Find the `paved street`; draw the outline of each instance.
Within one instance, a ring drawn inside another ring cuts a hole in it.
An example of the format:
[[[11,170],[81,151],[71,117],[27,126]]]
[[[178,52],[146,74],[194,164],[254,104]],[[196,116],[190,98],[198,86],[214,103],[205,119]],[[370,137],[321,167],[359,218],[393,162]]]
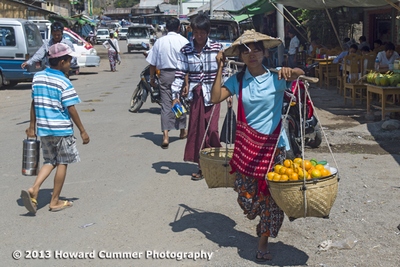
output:
[[[171,131],[169,149],[160,149],[162,138],[160,127],[159,107],[148,99],[139,113],[128,113],[130,97],[139,80],[139,73],[147,63],[140,52],[122,55],[122,62],[115,73],[110,72],[104,48],[98,44],[96,48],[102,58],[101,67],[81,69],[81,74],[71,78],[83,103],[76,106],[91,140],[90,144],[83,146],[76,132],[82,162],[69,166],[66,180],[61,197],[75,201],[72,208],[56,213],[48,212],[48,205],[53,184],[53,174],[43,185],[38,197],[39,208],[36,216],[28,216],[19,196],[21,189],[27,189],[36,177],[21,176],[22,141],[29,121],[30,95],[30,84],[21,84],[10,90],[0,90],[0,152],[1,226],[0,258],[3,266],[238,266],[257,266],[254,260],[257,241],[255,230],[258,219],[250,221],[244,217],[236,201],[236,195],[231,188],[208,189],[205,181],[192,182],[189,176],[196,168],[194,164],[182,162],[185,140],[179,140],[179,131]],[[274,256],[273,265],[282,266],[323,266],[356,266],[379,266],[368,264],[368,253],[376,253],[375,257],[386,261],[380,266],[397,266],[398,255],[386,253],[382,250],[371,252],[373,245],[396,248],[398,236],[393,236],[397,216],[394,211],[399,205],[387,203],[380,206],[382,199],[374,199],[373,192],[385,192],[386,199],[396,199],[399,191],[393,188],[397,181],[398,157],[389,155],[342,154],[336,158],[343,170],[340,191],[330,220],[313,218],[301,219],[291,222],[286,218],[277,239],[271,239],[271,250]],[[318,244],[329,238],[339,240],[347,237],[349,232],[360,238],[367,232],[368,239],[361,240],[355,249],[316,254]],[[385,214],[385,222],[373,224],[361,219],[373,216],[375,210]],[[377,177],[378,173],[386,176],[383,183],[375,183],[366,178]],[[367,199],[373,199],[371,211],[365,204]],[[125,41],[120,41],[121,51],[126,51]],[[18,250],[22,253],[22,259],[14,260],[12,256],[18,257]],[[364,191],[358,196],[353,196],[356,189]],[[224,103],[220,117],[224,117],[226,108]],[[372,227],[380,235],[370,235]],[[317,154],[318,158],[325,158],[327,154]],[[72,260],[72,256],[85,258]],[[380,241],[388,241],[384,246]],[[308,157],[315,157],[311,152]]]

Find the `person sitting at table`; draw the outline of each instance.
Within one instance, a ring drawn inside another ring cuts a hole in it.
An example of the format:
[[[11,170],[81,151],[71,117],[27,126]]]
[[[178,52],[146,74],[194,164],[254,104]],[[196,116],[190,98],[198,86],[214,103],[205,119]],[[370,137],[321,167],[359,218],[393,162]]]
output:
[[[377,60],[375,61],[379,62],[379,68],[388,69],[389,69],[389,64],[394,64],[394,60],[398,59],[399,58],[399,54],[395,51],[395,46],[393,43],[389,42],[385,44],[385,50],[378,53],[376,58]]]
[[[361,47],[367,46],[369,49],[370,47],[368,43],[367,44],[366,37],[364,36],[360,36],[359,39],[360,44],[358,45],[358,49],[360,50],[363,48]]]
[[[310,45],[311,49],[311,51],[309,47],[309,54],[307,60],[307,64],[311,64],[313,63],[313,59],[318,57],[317,51],[320,51],[322,49],[326,49],[326,47],[321,44],[320,45],[320,41],[317,37],[316,39],[312,40]]]
[[[385,48],[381,40],[380,39],[376,39],[373,44],[374,45],[373,52],[377,54],[378,53],[382,51],[384,51]]]
[[[370,48],[367,46],[363,46],[360,51],[361,55],[363,55],[367,54],[371,52]]]
[[[358,49],[358,46],[355,44],[351,44],[349,48],[341,52],[333,61],[334,64],[340,63],[342,62],[344,57],[350,54],[354,54],[357,53]],[[346,48],[347,44],[346,46],[343,48]]]

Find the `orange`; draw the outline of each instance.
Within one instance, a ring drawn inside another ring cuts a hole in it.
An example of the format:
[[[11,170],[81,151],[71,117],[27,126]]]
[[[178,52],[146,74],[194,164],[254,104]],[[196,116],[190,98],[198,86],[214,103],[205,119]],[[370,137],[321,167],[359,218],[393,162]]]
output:
[[[303,163],[305,170],[307,170],[307,172],[310,168],[314,167],[313,166],[309,160],[304,160]]]
[[[321,170],[321,176],[324,177],[331,175],[331,172],[328,170],[324,168],[325,169]]]
[[[273,178],[275,175],[275,173],[273,172],[268,172],[267,175],[268,180],[273,180]]]
[[[287,168],[285,174],[289,176],[289,178],[291,174],[295,172],[294,171],[292,168]]]
[[[283,166],[283,167],[280,168],[279,172],[282,176],[283,173],[284,175],[285,173],[287,169],[287,168]]]
[[[299,168],[297,169],[298,171],[297,172],[299,179],[304,179],[304,176],[303,169]]]
[[[282,175],[281,176],[280,181],[288,181],[289,179],[288,175],[284,175],[286,174]]]
[[[288,168],[291,167],[291,166],[293,162],[291,160],[287,159],[285,161],[284,159],[283,165]]]
[[[282,165],[278,164],[274,166],[274,171],[275,173],[279,173],[280,168],[283,167]]]
[[[302,162],[302,159],[300,158],[296,158],[292,161],[295,163],[299,164],[299,166]]]
[[[321,176],[321,171],[317,169],[313,169],[311,173],[311,177],[314,178],[320,178]]]
[[[273,178],[273,181],[280,181],[281,177],[281,175],[279,174],[275,174]]]
[[[314,167],[317,169],[321,171],[324,169],[325,169],[324,165],[320,164],[318,164]]]
[[[297,173],[292,173],[290,177],[289,175],[289,180],[295,181],[300,179],[299,178],[299,177]]]

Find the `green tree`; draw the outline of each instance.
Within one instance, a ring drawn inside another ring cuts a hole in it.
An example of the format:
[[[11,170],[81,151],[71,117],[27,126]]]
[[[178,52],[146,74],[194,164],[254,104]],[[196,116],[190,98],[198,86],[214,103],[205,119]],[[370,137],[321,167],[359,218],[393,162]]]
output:
[[[128,8],[132,7],[137,4],[140,3],[140,0],[116,0],[114,3],[114,7],[117,8]]]

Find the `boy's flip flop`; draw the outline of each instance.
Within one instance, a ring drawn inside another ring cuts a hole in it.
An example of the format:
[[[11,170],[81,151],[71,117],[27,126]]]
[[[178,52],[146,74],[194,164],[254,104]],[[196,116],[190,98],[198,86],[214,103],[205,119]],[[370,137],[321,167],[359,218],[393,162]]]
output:
[[[63,200],[63,205],[59,207],[55,208],[49,208],[49,211],[53,212],[57,212],[63,210],[67,208],[69,208],[73,206],[73,202],[71,201],[65,200],[64,202]]]
[[[37,208],[37,200],[31,197],[29,192],[26,190],[22,190],[21,193],[21,197],[24,205],[27,210],[31,213],[36,214]]]

